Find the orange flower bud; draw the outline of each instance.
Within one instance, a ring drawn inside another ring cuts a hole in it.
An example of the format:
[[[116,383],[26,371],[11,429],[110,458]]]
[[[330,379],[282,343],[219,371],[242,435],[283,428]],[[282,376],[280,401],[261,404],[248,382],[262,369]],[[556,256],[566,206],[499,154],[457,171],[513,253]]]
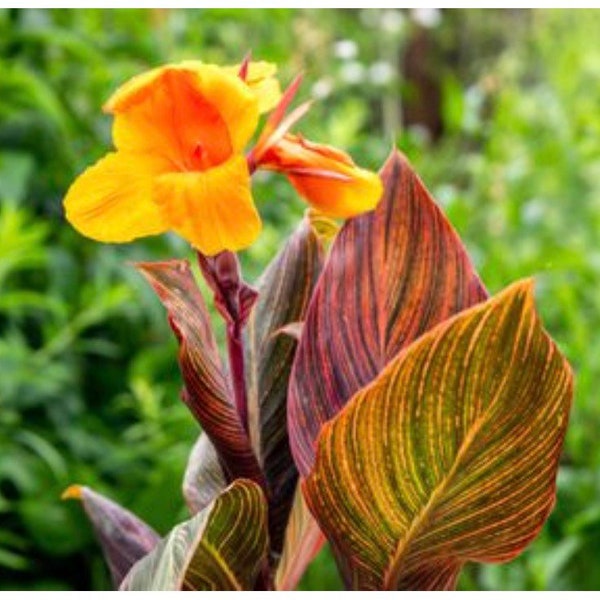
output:
[[[311,205],[329,217],[346,218],[374,209],[382,196],[383,188],[380,178],[377,174],[356,166],[349,155],[330,146],[311,142],[298,135],[287,134],[267,149],[259,159],[258,166],[267,169],[284,173],[301,196]]]

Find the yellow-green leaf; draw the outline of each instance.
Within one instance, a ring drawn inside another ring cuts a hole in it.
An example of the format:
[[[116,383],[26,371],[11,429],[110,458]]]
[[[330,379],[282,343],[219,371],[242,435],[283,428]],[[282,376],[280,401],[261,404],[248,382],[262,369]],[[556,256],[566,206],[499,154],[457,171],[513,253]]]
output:
[[[266,502],[261,487],[249,480],[238,479],[208,506],[191,519],[179,525],[147,556],[135,565],[122,584],[121,590],[135,591],[198,590],[252,590],[264,564],[268,545]]]
[[[462,565],[467,561],[500,562],[514,558],[538,534],[554,503],[556,473],[572,398],[572,377],[570,367],[542,327],[534,305],[531,281],[516,283],[491,300],[471,308],[437,326],[399,354],[374,382],[356,394],[334,420],[325,426],[319,438],[315,468],[304,484],[307,502],[331,543],[348,586],[359,589],[453,589]]]

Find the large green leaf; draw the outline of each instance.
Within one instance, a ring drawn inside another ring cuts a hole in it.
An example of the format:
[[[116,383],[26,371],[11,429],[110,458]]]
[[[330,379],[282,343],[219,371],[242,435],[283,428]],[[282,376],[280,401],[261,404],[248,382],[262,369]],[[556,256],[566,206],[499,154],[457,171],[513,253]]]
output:
[[[173,590],[252,590],[265,561],[268,544],[267,523],[267,507],[261,487],[249,480],[239,479],[231,485],[208,506],[194,517],[178,526],[147,556],[135,565],[122,584],[121,589],[130,591]]]
[[[136,265],[155,290],[167,310],[170,324],[179,342],[179,363],[185,384],[183,399],[205,431],[218,453],[228,481],[238,478],[247,478],[264,483],[262,472],[251,446],[250,440],[235,408],[231,391],[223,372],[207,309],[188,262],[180,259],[162,262],[140,263]]]
[[[568,364],[543,329],[534,307],[532,284],[528,281],[513,285],[499,295],[442,323],[399,354],[373,383],[357,393],[340,414],[320,434],[315,469],[303,486],[309,506],[333,546],[347,584],[357,589],[453,589],[462,565],[467,561],[500,562],[514,558],[536,536],[552,508],[555,497],[555,479],[572,397],[572,375]]]
[[[259,295],[248,322],[245,343],[246,378],[250,414],[253,418],[250,429],[267,481],[270,501],[270,533],[272,548],[276,553],[281,551],[284,530],[293,499],[298,474],[290,452],[286,419],[287,388],[297,340],[286,332],[285,326],[302,321],[321,268],[322,257],[320,240],[306,217],[264,272],[258,284]]]
[[[148,525],[129,511],[107,498],[85,486],[73,485],[64,492],[63,499],[76,499],[80,500],[91,523],[111,573],[114,586],[118,588],[126,575],[135,563],[151,552],[160,540],[159,535]]]
[[[288,415],[290,441],[295,461],[302,475],[307,477],[314,461],[314,444],[322,426],[340,410],[354,393],[373,380],[397,353],[429,329],[456,313],[486,298],[486,292],[474,271],[460,240],[406,160],[397,151],[390,156],[381,174],[386,191],[376,211],[348,220],[334,242],[308,311],[290,379]]]

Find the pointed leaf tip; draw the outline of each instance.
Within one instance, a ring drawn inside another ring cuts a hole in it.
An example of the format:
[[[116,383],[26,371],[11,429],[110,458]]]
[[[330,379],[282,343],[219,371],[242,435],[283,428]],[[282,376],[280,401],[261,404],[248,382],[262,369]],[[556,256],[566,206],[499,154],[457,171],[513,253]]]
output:
[[[61,495],[61,500],[82,500],[83,490],[82,486],[74,484],[66,488]]]
[[[132,513],[115,502],[85,486],[71,485],[62,495],[62,499],[76,499],[81,501],[84,510],[90,521],[111,573],[114,585],[117,588],[134,563],[151,551],[159,541],[159,536],[152,528]]]
[[[436,326],[398,354],[376,380],[358,392],[320,434],[315,468],[303,484],[308,504],[332,544],[348,586],[358,589],[453,589],[465,562],[504,562],[517,556],[537,535],[554,505],[557,470],[573,395],[572,373],[570,367],[542,326],[533,301],[533,280],[517,281],[490,300],[469,308]]]
[[[292,451],[300,473],[305,477],[310,473],[314,460],[314,443],[323,425],[337,414],[353,394],[373,380],[396,354],[434,326],[460,311],[485,299],[487,295],[457,234],[408,162],[399,151],[394,150],[380,173],[384,186],[383,197],[374,211],[348,220],[336,236],[307,312],[303,332],[295,358],[289,386],[288,421]]]

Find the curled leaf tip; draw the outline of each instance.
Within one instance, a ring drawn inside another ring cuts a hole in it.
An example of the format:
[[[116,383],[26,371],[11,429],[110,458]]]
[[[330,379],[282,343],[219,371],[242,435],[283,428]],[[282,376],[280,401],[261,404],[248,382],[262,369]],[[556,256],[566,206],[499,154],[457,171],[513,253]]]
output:
[[[77,484],[73,484],[66,488],[61,495],[61,500],[82,500],[83,494],[83,486]]]
[[[340,228],[339,224],[334,219],[330,218],[320,211],[310,206],[305,212],[305,218],[313,229],[314,229],[318,236],[322,241],[329,242],[333,240],[337,234]]]

